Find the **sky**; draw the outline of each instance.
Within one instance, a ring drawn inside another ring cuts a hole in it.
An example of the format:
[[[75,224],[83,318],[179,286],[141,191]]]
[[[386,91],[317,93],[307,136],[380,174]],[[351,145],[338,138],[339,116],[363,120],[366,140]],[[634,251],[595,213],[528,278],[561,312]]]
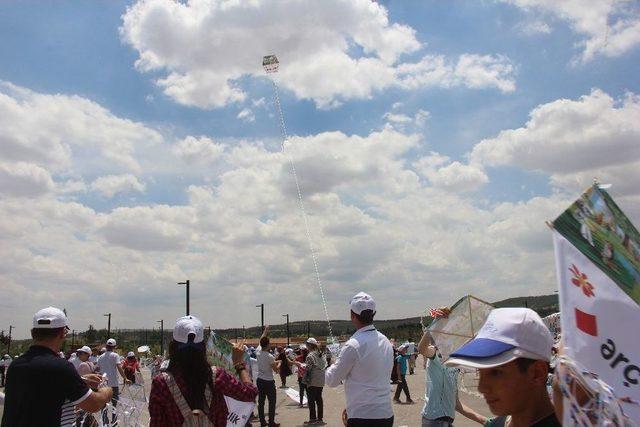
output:
[[[245,0],[47,2],[17,0],[0,2],[0,272],[0,330],[15,326],[14,337],[27,338],[33,313],[49,305],[67,309],[73,329],[106,328],[104,313],[112,313],[112,329],[154,327],[161,318],[167,326],[184,313],[184,288],[176,282],[191,280],[191,311],[214,329],[260,324],[258,304],[265,303],[265,323],[282,323],[287,312],[292,320],[325,319],[324,299],[329,317],[347,319],[349,297],[362,290],[376,298],[379,319],[416,316],[429,307],[449,305],[468,293],[491,302],[513,296],[549,294],[557,288],[551,234],[544,221],[554,219],[597,178],[636,224],[640,218],[640,4],[630,0],[497,0],[405,1],[325,0],[321,2]],[[260,61],[270,53],[281,61],[278,73],[266,75]],[[277,85],[287,136],[284,146],[274,89]],[[295,170],[305,216],[299,204]]]

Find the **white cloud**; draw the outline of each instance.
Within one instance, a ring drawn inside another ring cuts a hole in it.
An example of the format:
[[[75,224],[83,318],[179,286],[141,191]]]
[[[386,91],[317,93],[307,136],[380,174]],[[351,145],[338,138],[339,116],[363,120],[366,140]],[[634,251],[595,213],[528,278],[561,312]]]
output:
[[[99,191],[103,195],[110,198],[119,193],[134,192],[144,192],[146,188],[146,185],[138,180],[138,178],[131,174],[124,174],[122,175],[109,175],[100,177],[93,182],[90,186],[90,188],[95,191]]]
[[[501,131],[496,137],[481,141],[473,149],[470,155],[472,161],[491,166],[511,165],[528,170],[548,173],[552,185],[577,193],[589,186],[596,177],[600,182],[613,184],[612,193],[621,199],[630,199],[629,208],[631,213],[640,212],[640,201],[636,197],[640,192],[636,184],[640,179],[640,97],[630,93],[617,101],[600,89],[593,89],[590,94],[582,96],[578,100],[560,99],[537,107],[531,111],[528,122],[520,128]]]
[[[432,186],[448,191],[461,192],[475,191],[485,185],[489,180],[481,165],[477,164],[463,164],[457,161],[451,162],[450,158],[433,151],[430,155],[423,157],[413,163],[413,167],[423,176],[428,179]]]
[[[578,45],[582,48],[581,61],[586,62],[599,55],[614,57],[622,55],[640,44],[640,7],[632,1],[570,0],[559,1],[551,0],[498,0],[515,5],[534,14],[545,13],[557,18],[568,22],[573,31],[585,37]]]
[[[139,123],[116,117],[105,108],[87,99],[75,96],[40,94],[0,80],[0,156],[6,161],[22,161],[36,164],[47,169],[51,172],[60,172],[74,164],[74,158],[83,158],[82,166],[94,172],[103,171],[107,168],[125,171],[140,172],[140,166],[135,156],[136,150],[147,148],[162,141],[161,135]]]
[[[402,55],[415,52],[423,47],[411,27],[390,22],[386,8],[374,1],[329,0],[321,2],[290,1],[286,2],[256,1],[250,3],[196,0],[184,4],[167,0],[142,0],[130,7],[124,15],[121,30],[122,39],[139,53],[136,68],[142,72],[158,71],[166,75],[155,81],[168,96],[180,103],[205,108],[213,108],[243,102],[247,96],[238,81],[244,76],[261,77],[265,75],[260,63],[264,54],[276,53],[280,61],[280,72],[273,75],[280,86],[294,93],[297,98],[313,100],[319,108],[333,108],[350,99],[367,99],[375,92],[394,86],[414,88],[417,81],[446,86],[457,85],[474,88],[495,87],[503,91],[513,91],[512,67],[504,57],[462,55],[444,71],[446,81],[421,78],[413,79],[413,85],[404,81],[411,78],[411,64],[399,63]],[[353,46],[360,48],[365,55],[352,54]],[[282,22],[296,22],[295,26],[283,26]],[[430,62],[433,57],[427,56],[422,62]]]
[[[255,120],[255,115],[252,110],[248,108],[245,108],[239,112],[237,116],[237,119],[247,122],[254,122]]]
[[[19,162],[10,163],[0,162],[0,192],[3,196],[24,197],[37,197],[53,190],[54,184],[50,174],[47,170],[37,165],[31,163]]]
[[[640,159],[640,123],[637,119],[640,115],[640,97],[630,94],[623,99],[617,101],[599,89],[595,89],[588,95],[583,96],[578,100],[560,99],[537,107],[531,111],[529,120],[523,128],[501,131],[497,137],[484,140],[474,147],[471,158],[488,165],[512,164],[528,169],[556,173],[567,173],[591,169],[596,166],[608,166],[626,163]]]
[[[457,61],[453,62],[440,55],[427,55],[420,62],[401,64],[397,68],[400,85],[408,89],[415,89],[420,87],[437,86],[451,87],[464,86],[475,89],[496,88],[503,92],[511,92],[515,90],[515,81],[514,77],[516,69],[515,65],[506,57],[502,55],[487,55],[463,54],[458,57]]]
[[[172,149],[174,153],[188,163],[212,163],[218,161],[223,155],[225,148],[223,144],[218,144],[214,142],[209,138],[204,136],[198,137],[189,136],[177,142]]]
[[[390,122],[395,123],[408,123],[412,122],[412,118],[404,114],[397,114],[388,112],[383,115],[383,118]]]
[[[543,21],[539,20],[529,20],[518,23],[515,27],[515,30],[526,36],[533,36],[541,34],[548,34],[552,32],[552,30],[549,24]]]

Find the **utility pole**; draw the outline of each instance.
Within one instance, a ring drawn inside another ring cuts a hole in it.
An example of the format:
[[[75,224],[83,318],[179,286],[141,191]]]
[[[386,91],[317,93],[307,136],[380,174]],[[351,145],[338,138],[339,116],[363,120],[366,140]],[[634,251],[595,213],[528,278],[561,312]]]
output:
[[[160,323],[160,337],[161,355],[164,356],[164,341],[163,332],[164,334],[163,325],[163,320],[159,320],[156,322]]]
[[[71,344],[72,348],[75,348],[75,330],[72,330],[72,342]]]
[[[107,334],[107,339],[111,338],[110,337],[111,323],[111,313],[104,314],[105,317],[108,317]]]
[[[243,334],[243,339],[246,339],[246,334],[245,325],[242,326]]]
[[[185,282],[178,282],[179,285],[186,285],[186,315],[188,316],[190,313],[190,280],[186,280]]]
[[[307,338],[311,337],[310,336],[310,321],[307,321]]]
[[[15,327],[11,325],[10,324],[9,331],[8,339],[7,350],[7,354],[10,354],[10,349],[12,338],[12,329]]]
[[[286,317],[286,324],[287,342],[287,346],[291,345],[290,344],[290,337],[289,318],[289,314],[284,314],[281,316]]]
[[[261,329],[263,333],[264,331],[264,303],[260,304],[255,306],[258,307],[262,308],[261,309]]]

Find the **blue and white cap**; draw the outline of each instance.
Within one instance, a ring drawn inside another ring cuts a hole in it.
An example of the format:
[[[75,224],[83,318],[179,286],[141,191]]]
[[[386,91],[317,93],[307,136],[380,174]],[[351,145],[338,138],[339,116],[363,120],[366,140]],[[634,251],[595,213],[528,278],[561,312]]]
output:
[[[479,331],[476,337],[452,353],[446,364],[450,366],[461,366],[473,368],[490,368],[500,366],[519,358],[550,361],[553,338],[550,332],[536,312],[527,308],[499,308],[491,311],[485,323]]]

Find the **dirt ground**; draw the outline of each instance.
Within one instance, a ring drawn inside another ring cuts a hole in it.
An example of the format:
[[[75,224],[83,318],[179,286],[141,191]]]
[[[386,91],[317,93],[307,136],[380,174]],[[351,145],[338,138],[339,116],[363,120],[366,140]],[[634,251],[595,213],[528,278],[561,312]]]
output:
[[[425,372],[422,366],[417,366],[415,374],[406,376],[414,404],[394,404],[393,407],[395,420],[394,425],[400,427],[412,427],[421,425],[421,412],[424,405],[425,381]],[[282,389],[277,389],[276,421],[284,427],[294,427],[303,426],[303,422],[309,419],[309,413],[307,407],[299,408],[297,402],[292,401]],[[328,427],[342,427],[341,416],[342,411],[345,407],[345,399],[343,387],[332,388],[325,387],[323,391],[324,409],[324,421]],[[466,388],[471,394],[460,391],[460,400],[485,416],[491,415],[483,399],[475,395],[477,381],[474,374],[466,374],[463,381]],[[455,425],[460,427],[477,426],[478,424],[459,415],[455,419]],[[143,369],[146,395],[148,396],[150,384],[150,371]],[[289,376],[287,384],[297,389],[297,381],[295,376]],[[141,420],[144,426],[148,424],[148,413],[145,411]],[[390,389],[390,400],[396,387]],[[256,420],[251,425],[257,427],[260,423]],[[4,407],[0,405],[0,418]],[[400,397],[404,401],[404,394]],[[279,386],[279,378],[276,382]],[[257,409],[253,412],[257,415]]]

